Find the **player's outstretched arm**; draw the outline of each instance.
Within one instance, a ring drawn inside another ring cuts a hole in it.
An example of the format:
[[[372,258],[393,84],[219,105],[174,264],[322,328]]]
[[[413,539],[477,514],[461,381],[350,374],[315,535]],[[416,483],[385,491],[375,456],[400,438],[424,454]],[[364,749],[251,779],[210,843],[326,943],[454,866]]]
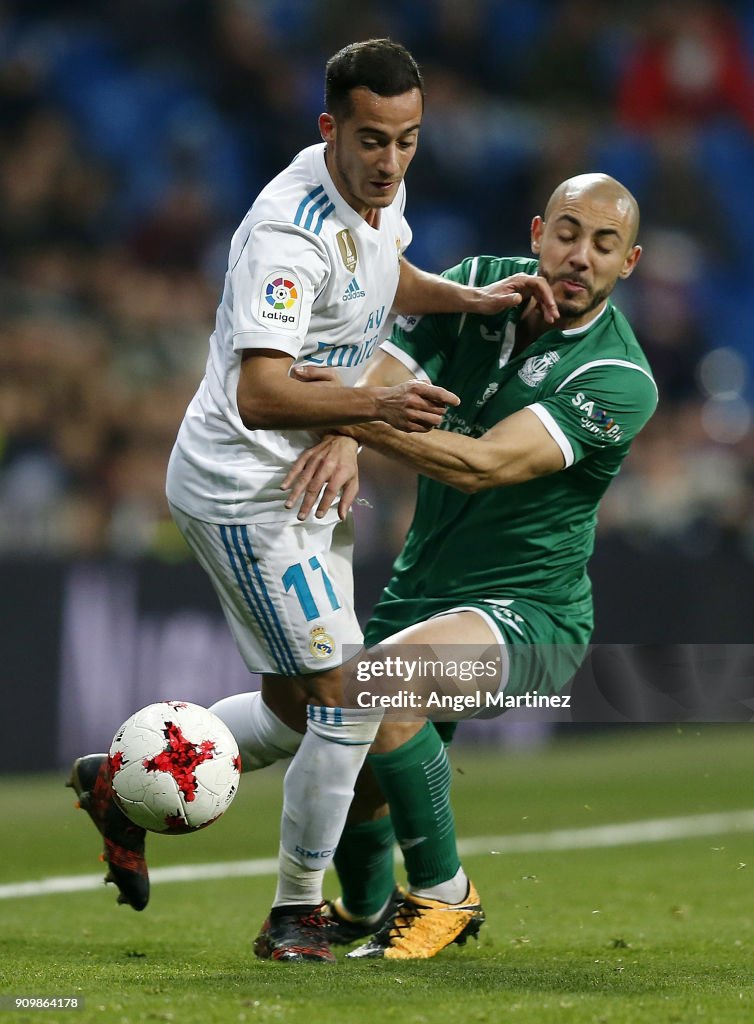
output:
[[[561,449],[535,414],[527,409],[522,409],[501,421],[479,439],[446,431],[433,431],[420,437],[404,437],[380,423],[343,427],[342,432],[364,444],[415,469],[420,473],[468,493],[474,493],[491,488],[520,483],[565,469],[565,460]]]
[[[497,424],[479,440],[446,431],[433,431],[420,436],[401,434],[381,422],[339,428],[340,432],[437,480],[471,493],[488,488],[516,483],[558,471],[566,465],[562,452],[536,415],[527,410],[521,410]],[[340,489],[350,481],[355,473],[355,449],[336,444],[333,437],[325,437],[319,444],[301,454],[292,467],[282,485],[289,493],[286,504],[290,509],[302,498],[298,519],[305,519],[316,503],[318,515],[323,514]],[[357,387],[379,384],[395,384],[412,376],[404,363],[381,351],[370,365]],[[341,499],[339,510],[343,516],[348,508]],[[323,487],[328,489],[327,501],[323,500]]]
[[[483,315],[493,315],[531,300],[539,306],[546,322],[553,323],[558,317],[558,309],[549,284],[545,279],[536,275],[519,273],[486,286],[476,287],[461,284],[440,276],[421,271],[403,258],[401,262],[399,284],[393,308],[395,312],[406,314],[420,314],[465,312]]]
[[[304,520],[317,504],[317,518],[324,514],[343,487],[338,511],[342,519],[356,495],[354,480],[357,476],[355,446],[347,449],[342,442],[350,438],[399,461],[420,473],[468,493],[524,482],[565,468],[564,454],[535,414],[524,408],[503,420],[479,439],[439,430],[423,434],[401,434],[382,422],[340,427],[341,437],[329,435],[299,456],[283,482],[282,489],[290,491],[285,506],[291,509],[302,498],[297,518]]]
[[[384,421],[400,432],[423,432],[439,425],[448,406],[459,404],[457,396],[443,388],[413,379],[389,387],[371,386],[356,388],[344,387],[332,380],[318,381],[316,367],[310,372],[314,384],[305,381],[306,368],[299,368],[296,378],[289,374],[293,361],[288,354],[271,350],[252,350],[244,354],[237,391],[237,405],[243,423],[249,429],[312,429],[374,421]]]

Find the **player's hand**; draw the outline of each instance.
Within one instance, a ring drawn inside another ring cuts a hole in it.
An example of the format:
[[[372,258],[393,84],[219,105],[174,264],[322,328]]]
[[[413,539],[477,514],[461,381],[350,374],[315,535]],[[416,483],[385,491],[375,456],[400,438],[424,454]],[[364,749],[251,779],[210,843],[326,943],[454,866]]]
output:
[[[546,322],[553,323],[559,318],[559,311],[549,283],[541,276],[523,273],[519,273],[479,289],[481,296],[475,312],[487,315],[498,313],[533,299],[541,311]]]
[[[406,432],[427,432],[440,424],[448,406],[458,405],[461,401],[455,394],[442,388],[414,378],[391,387],[374,387],[369,389],[375,398],[378,413],[374,418],[384,421],[396,429]],[[341,386],[340,378],[334,370],[324,367],[300,366],[292,368],[290,375],[301,381]]]
[[[291,510],[303,494],[303,500],[296,517],[301,521],[306,520],[319,497],[315,518],[322,518],[339,495],[338,514],[341,521],[345,518],[357,495],[359,483],[357,459],[357,442],[348,436],[328,434],[316,445],[303,452],[290,469],[280,488],[291,491],[284,506]]]
[[[448,407],[460,405],[460,399],[453,393],[445,389],[420,380],[412,379],[395,386],[374,388],[379,418],[396,429],[406,432],[427,432],[440,424]]]

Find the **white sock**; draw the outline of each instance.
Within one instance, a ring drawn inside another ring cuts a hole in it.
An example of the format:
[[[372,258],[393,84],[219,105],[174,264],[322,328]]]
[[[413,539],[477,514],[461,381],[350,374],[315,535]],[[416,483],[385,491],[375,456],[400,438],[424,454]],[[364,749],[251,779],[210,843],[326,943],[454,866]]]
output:
[[[462,867],[459,867],[458,872],[450,879],[422,890],[411,890],[412,894],[422,898],[440,901],[451,904],[459,903],[466,899],[469,889],[468,879]]]
[[[322,893],[324,869],[311,869],[301,866],[298,859],[287,854],[281,842],[279,850],[279,861],[278,884],[273,906],[296,904],[318,905],[322,900]]]
[[[331,862],[345,823],[356,779],[379,726],[381,713],[352,709],[319,707],[310,705],[307,709],[308,715],[307,732],[285,776],[278,886],[273,906],[307,903],[316,904],[321,901],[324,870]]]
[[[282,759],[291,757],[300,746],[303,736],[283,723],[265,704],[260,692],[246,692],[222,699],[209,708],[231,729],[239,748],[244,772],[258,769]]]

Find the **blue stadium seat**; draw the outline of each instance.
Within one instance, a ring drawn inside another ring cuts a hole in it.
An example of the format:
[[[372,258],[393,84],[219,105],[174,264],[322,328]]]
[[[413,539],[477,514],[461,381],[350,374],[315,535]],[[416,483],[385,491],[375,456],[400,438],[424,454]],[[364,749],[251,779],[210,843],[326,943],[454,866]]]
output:
[[[597,134],[592,154],[593,167],[618,179],[630,189],[641,203],[652,166],[653,157],[651,147],[647,139],[639,136],[615,130]]]
[[[72,118],[84,144],[95,154],[111,162],[122,174],[123,188],[118,200],[123,216],[132,216],[156,203],[177,173],[201,179],[221,212],[237,213],[245,208],[248,192],[248,171],[234,134],[207,100],[183,76],[168,70],[132,66],[107,34],[93,29],[62,33],[51,48],[48,96]]]
[[[752,200],[752,182],[754,178],[754,144],[750,135],[737,124],[720,123],[702,130],[700,134],[699,154],[710,183],[729,219],[729,226],[735,233],[748,272],[754,271],[754,204]]]

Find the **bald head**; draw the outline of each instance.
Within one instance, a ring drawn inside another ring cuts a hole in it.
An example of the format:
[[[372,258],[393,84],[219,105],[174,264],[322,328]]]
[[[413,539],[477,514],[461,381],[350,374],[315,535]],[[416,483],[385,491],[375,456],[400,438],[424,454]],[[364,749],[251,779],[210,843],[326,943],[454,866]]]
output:
[[[629,191],[612,177],[601,173],[590,173],[569,178],[557,187],[548,202],[544,219],[536,215],[532,222],[531,241],[532,251],[539,259],[538,273],[550,283],[560,314],[560,324],[575,328],[589,322],[590,318],[602,310],[617,281],[629,277],[641,256],[641,247],[635,243],[639,225],[638,204]]]
[[[587,199],[613,208],[618,218],[625,223],[627,246],[634,245],[638,234],[640,217],[638,204],[635,198],[627,188],[609,175],[600,172],[576,175],[559,184],[549,199],[545,212],[545,220],[550,219],[563,206],[581,199]]]

